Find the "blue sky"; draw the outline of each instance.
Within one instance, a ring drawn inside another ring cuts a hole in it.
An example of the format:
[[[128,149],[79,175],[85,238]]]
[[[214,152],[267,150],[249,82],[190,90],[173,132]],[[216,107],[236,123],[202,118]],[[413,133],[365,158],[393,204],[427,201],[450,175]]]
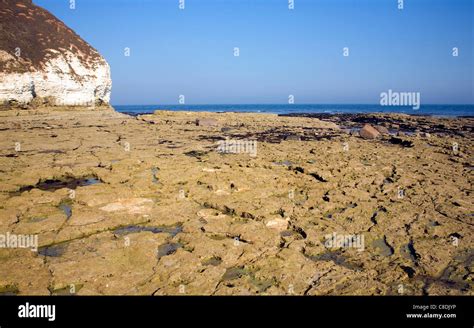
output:
[[[47,9],[63,21],[100,52],[111,65],[113,84],[111,104],[177,104],[179,95],[184,95],[187,104],[287,103],[289,94],[294,95],[296,103],[379,103],[380,93],[388,90],[420,92],[423,104],[474,104],[473,88],[474,66],[473,44],[474,16],[473,0],[404,0],[404,10],[398,10],[397,0],[294,0],[295,10],[288,10],[288,0],[185,0],[185,10],[178,9],[179,0],[75,0],[76,9],[70,9],[70,0],[33,0],[34,3]],[[459,57],[452,57],[452,47],[459,47]],[[343,47],[349,47],[349,57],[343,57]],[[234,46],[240,49],[240,57],[234,57]],[[123,56],[125,47],[130,48],[130,57]]]

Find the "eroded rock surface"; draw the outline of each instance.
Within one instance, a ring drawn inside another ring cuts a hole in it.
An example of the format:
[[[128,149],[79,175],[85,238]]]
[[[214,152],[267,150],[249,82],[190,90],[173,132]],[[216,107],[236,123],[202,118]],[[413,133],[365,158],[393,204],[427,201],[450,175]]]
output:
[[[390,135],[367,141],[335,124],[312,118],[258,114],[167,112],[131,117],[111,111],[65,111],[45,110],[0,112],[0,234],[38,234],[39,250],[0,248],[0,293],[11,294],[220,294],[381,295],[396,294],[473,295],[473,146],[472,119],[443,120],[409,117],[411,124],[419,119],[430,138],[412,133],[400,138]],[[258,140],[256,157],[247,153],[217,152],[217,142],[226,140]],[[363,235],[364,248],[351,247],[351,239],[342,246],[327,247],[327,236]],[[338,124],[360,129],[366,123],[352,120]],[[214,120],[214,125],[196,125],[196,118]],[[386,115],[373,125],[395,120],[395,116]],[[391,141],[398,138],[411,146]]]

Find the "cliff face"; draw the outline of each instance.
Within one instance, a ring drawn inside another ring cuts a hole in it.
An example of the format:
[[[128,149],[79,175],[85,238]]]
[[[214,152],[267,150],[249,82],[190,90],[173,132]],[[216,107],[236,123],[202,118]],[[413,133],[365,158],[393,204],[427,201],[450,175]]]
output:
[[[0,0],[0,104],[39,105],[78,106],[86,106],[108,104],[110,100],[111,87],[110,70],[109,65],[100,54],[63,23],[47,11],[33,4],[31,0]]]

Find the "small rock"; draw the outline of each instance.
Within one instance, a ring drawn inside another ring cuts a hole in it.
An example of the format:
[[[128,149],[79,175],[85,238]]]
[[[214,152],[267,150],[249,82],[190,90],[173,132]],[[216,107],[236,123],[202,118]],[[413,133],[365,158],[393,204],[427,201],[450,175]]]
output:
[[[197,126],[216,126],[218,125],[218,121],[214,119],[210,118],[199,118],[195,120]]]
[[[362,138],[367,139],[375,139],[379,137],[380,136],[380,132],[375,129],[374,127],[369,124],[366,124],[360,131],[359,133]]]

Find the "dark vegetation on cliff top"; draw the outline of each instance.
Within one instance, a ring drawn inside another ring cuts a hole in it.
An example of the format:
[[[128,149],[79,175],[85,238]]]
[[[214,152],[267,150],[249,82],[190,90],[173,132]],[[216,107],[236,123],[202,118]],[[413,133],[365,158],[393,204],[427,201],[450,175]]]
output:
[[[82,39],[62,22],[46,10],[33,4],[31,0],[0,0],[0,50],[7,52],[10,56],[0,53],[0,71],[7,73],[35,71],[42,68],[47,61],[68,50],[77,55],[81,58],[85,66],[91,66],[101,58],[97,51]],[[20,56],[17,56],[17,49],[20,49]]]

